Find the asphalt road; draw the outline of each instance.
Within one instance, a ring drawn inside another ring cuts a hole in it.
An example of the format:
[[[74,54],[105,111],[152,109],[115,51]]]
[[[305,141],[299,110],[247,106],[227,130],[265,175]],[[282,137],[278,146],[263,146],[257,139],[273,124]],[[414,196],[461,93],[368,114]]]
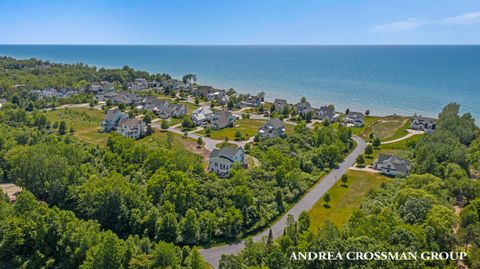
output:
[[[340,164],[338,168],[333,170],[327,175],[292,207],[276,222],[270,227],[252,238],[257,242],[267,237],[270,229],[271,229],[274,238],[281,236],[286,225],[287,216],[292,215],[297,220],[302,211],[307,211],[312,208],[317,201],[340,179],[343,174],[347,172],[350,167],[354,165],[357,157],[358,156],[363,153],[366,145],[365,141],[359,137],[353,137],[357,145],[353,152],[348,155],[344,161]],[[222,254],[237,254],[244,248],[244,241],[235,244],[225,245],[201,250],[201,253],[204,257],[206,261],[216,268],[218,268],[220,259]]]

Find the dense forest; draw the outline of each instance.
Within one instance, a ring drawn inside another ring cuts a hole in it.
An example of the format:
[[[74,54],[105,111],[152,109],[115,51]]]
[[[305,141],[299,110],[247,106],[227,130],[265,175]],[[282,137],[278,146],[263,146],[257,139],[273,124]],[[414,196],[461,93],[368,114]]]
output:
[[[456,265],[451,261],[430,261],[426,260],[406,261],[373,260],[369,261],[348,260],[338,261],[292,261],[286,253],[312,251],[330,251],[334,252],[363,251],[421,252],[426,251],[466,251],[468,255],[465,263],[471,268],[480,268],[480,182],[471,178],[478,178],[478,170],[480,163],[480,141],[479,130],[470,114],[459,115],[459,106],[453,103],[446,106],[439,115],[438,128],[433,134],[409,145],[406,153],[413,161],[414,174],[405,179],[397,179],[370,192],[360,207],[343,227],[337,227],[331,223],[326,223],[324,227],[316,231],[308,231],[308,214],[296,222],[291,218],[283,236],[273,242],[270,238],[258,243],[248,240],[245,248],[239,256],[222,256],[220,268],[359,268],[452,268]]]
[[[97,69],[80,64],[72,65],[51,64],[35,60],[17,61],[10,58],[0,58],[0,84],[2,95],[10,101],[0,110],[0,181],[14,183],[22,187],[23,191],[14,205],[2,198],[0,205],[0,267],[15,268],[162,268],[168,266],[177,267],[202,268],[204,264],[195,246],[235,240],[263,228],[280,215],[326,172],[335,167],[353,147],[350,130],[346,128],[323,127],[312,130],[301,124],[297,125],[293,134],[285,139],[264,140],[246,150],[260,161],[260,166],[246,169],[240,166],[236,167],[228,178],[221,179],[215,174],[205,172],[203,158],[167,141],[136,141],[111,133],[105,147],[87,144],[76,139],[68,132],[64,122],[51,122],[39,109],[41,100],[31,99],[24,90],[19,90],[16,85],[23,84],[25,89],[48,87],[82,87],[93,81],[107,80],[122,85],[139,77],[164,79],[167,75],[152,75],[126,67],[113,70]]]

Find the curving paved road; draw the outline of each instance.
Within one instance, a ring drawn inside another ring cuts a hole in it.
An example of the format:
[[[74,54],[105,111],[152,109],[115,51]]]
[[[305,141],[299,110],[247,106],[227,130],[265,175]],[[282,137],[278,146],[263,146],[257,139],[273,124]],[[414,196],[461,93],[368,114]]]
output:
[[[338,168],[333,170],[326,176],[306,194],[277,221],[272,226],[253,237],[253,241],[259,241],[267,237],[270,229],[272,230],[273,237],[276,238],[282,235],[286,224],[287,216],[292,215],[297,220],[302,211],[309,211],[314,205],[337,181],[343,174],[347,172],[349,168],[355,164],[357,156],[364,152],[366,144],[364,140],[359,137],[353,137],[353,140],[357,143],[357,147],[346,158],[339,166]],[[220,246],[200,250],[206,261],[216,268],[218,268],[220,259],[222,254],[237,254],[244,248],[244,241],[235,244]]]

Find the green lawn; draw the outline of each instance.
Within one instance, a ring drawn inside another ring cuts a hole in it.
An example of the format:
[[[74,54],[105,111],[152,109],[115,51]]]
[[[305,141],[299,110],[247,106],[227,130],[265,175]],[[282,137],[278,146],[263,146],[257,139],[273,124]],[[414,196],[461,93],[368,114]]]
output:
[[[366,156],[365,154],[365,158],[366,164],[367,166],[371,164],[377,159],[379,154],[381,153],[394,155],[397,154],[403,150],[407,149],[409,143],[412,143],[420,139],[425,136],[423,135],[416,135],[407,139],[399,141],[395,143],[385,144],[380,145],[379,149],[374,149],[374,153],[370,156]]]
[[[267,121],[265,120],[244,119],[240,119],[234,123],[234,127],[230,128],[226,128],[219,130],[211,130],[211,134],[210,138],[220,140],[225,140],[225,137],[228,137],[229,140],[235,140],[235,132],[240,131],[242,135],[246,140],[258,133],[258,129]],[[205,136],[205,130],[203,130],[196,133],[200,135]]]
[[[325,221],[329,220],[339,227],[343,225],[349,219],[352,214],[360,205],[368,191],[380,185],[381,183],[389,181],[390,179],[384,176],[377,174],[359,171],[348,171],[347,174],[348,178],[347,187],[342,186],[342,182],[339,180],[329,191],[331,201],[329,202],[330,208],[325,208],[323,199],[319,199],[312,209],[308,212],[311,220],[311,230],[315,232],[318,228],[323,226]]]
[[[363,128],[363,131],[360,132],[360,136],[365,139],[369,138],[370,134],[374,134],[374,136],[379,137],[383,141],[399,138],[407,134],[406,130],[409,126],[410,118],[406,117],[396,116],[388,116],[379,118],[368,117],[369,121],[366,120],[366,124]]]

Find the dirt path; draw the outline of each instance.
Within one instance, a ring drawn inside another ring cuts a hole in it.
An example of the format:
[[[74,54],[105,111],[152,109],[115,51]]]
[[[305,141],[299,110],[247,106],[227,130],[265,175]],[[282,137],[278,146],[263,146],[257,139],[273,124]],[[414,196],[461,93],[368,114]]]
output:
[[[423,133],[425,132],[416,130],[408,129],[406,130],[408,133],[408,134],[400,138],[388,141],[385,141],[380,144],[389,144],[398,142],[409,138],[413,136],[418,135],[425,134]]]

